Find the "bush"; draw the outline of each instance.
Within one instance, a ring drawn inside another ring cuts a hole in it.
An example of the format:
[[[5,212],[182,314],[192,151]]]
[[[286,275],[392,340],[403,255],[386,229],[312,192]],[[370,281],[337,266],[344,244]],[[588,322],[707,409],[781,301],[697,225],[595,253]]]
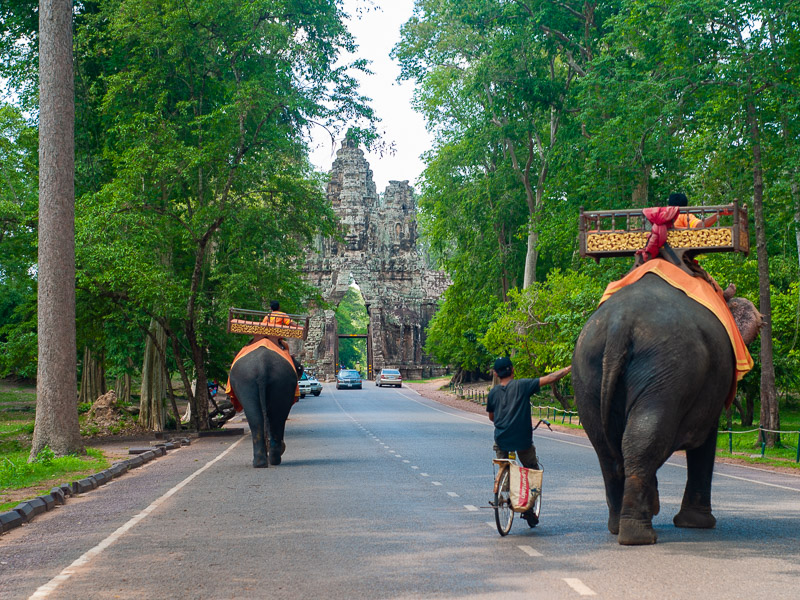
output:
[[[481,341],[494,356],[512,356],[517,377],[534,377],[570,364],[575,342],[589,315],[596,309],[605,285],[596,278],[573,271],[562,272],[555,269],[545,282],[537,282],[522,291],[514,289],[509,292],[509,303],[498,308],[495,312],[495,320]]]

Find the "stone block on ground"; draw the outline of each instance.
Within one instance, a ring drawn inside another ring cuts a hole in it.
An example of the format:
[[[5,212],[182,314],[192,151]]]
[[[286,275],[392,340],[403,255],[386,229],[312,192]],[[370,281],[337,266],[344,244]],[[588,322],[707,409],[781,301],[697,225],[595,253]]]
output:
[[[73,492],[72,489],[72,485],[68,483],[64,483],[66,484],[62,484],[58,487],[63,491],[65,497],[71,496]]]
[[[130,455],[140,455],[151,450],[151,448],[149,447],[141,447],[137,448],[129,448],[128,453]]]
[[[111,479],[104,471],[96,473],[92,476],[95,480],[97,484],[97,487],[104,485]]]
[[[47,495],[42,495],[38,497],[45,505],[45,510],[48,511],[54,509],[57,503],[55,497],[50,494],[45,494]]]
[[[29,502],[22,502],[12,509],[18,513],[25,523],[31,522],[35,518],[36,514],[34,509]]]
[[[53,497],[57,504],[61,504],[62,505],[66,503],[66,495],[61,487],[56,487],[50,490],[50,495]]]
[[[118,462],[112,465],[112,466],[109,470],[112,474],[113,478],[116,478],[124,474],[128,471],[129,467],[127,461],[121,461],[123,462]]]
[[[149,462],[154,459],[156,458],[156,453],[152,450],[147,450],[149,451],[143,453],[140,455],[144,462]]]
[[[19,526],[25,521],[18,511],[13,510],[1,513],[0,514],[0,533],[6,532]]]
[[[130,458],[125,461],[128,465],[129,469],[133,469],[138,467],[144,464],[144,460],[141,455],[137,455],[131,458]]]
[[[96,488],[96,482],[93,478],[89,477],[73,482],[73,490],[75,494],[81,494],[86,493]]]
[[[47,511],[47,505],[43,499],[39,497],[37,497],[27,501],[33,508],[35,516],[41,514]]]

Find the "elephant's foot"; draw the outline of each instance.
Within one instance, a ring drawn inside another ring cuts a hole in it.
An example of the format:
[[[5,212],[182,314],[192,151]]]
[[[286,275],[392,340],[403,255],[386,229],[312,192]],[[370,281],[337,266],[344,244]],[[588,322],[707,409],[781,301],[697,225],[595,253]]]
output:
[[[271,441],[270,445],[269,456],[269,463],[272,465],[280,465],[282,460],[282,455],[285,445],[280,445]]]
[[[650,522],[631,519],[621,518],[619,524],[618,543],[622,545],[646,545],[655,544],[657,539],[657,535]]]
[[[254,468],[267,468],[269,465],[269,463],[266,456],[260,457],[255,455],[252,463]]]
[[[711,512],[710,508],[705,509],[701,509],[690,507],[682,507],[678,514],[673,518],[673,522],[676,527],[709,529],[714,528],[716,524],[716,519]]]
[[[608,523],[608,529],[611,534],[615,535],[619,535],[620,521],[620,516],[618,512],[616,513],[609,512]]]

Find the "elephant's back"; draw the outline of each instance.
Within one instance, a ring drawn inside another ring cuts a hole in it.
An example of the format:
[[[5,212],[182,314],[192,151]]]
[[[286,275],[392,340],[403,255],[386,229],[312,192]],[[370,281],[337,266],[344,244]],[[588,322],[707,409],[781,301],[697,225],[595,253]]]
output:
[[[288,360],[276,352],[263,347],[259,347],[238,359],[231,367],[230,376],[232,383],[239,379],[267,381],[294,379],[296,384],[297,375],[295,370]]]
[[[578,339],[573,356],[573,380],[577,394],[599,399],[599,386],[605,368],[615,361],[619,363],[618,372],[624,387],[635,394],[649,388],[661,389],[688,386],[690,382],[704,381],[701,386],[729,386],[734,363],[732,349],[724,326],[711,311],[654,274],[647,274],[636,282],[618,291],[602,304],[589,318]]]
[[[674,340],[696,341],[698,337],[710,336],[715,339],[726,334],[724,327],[716,316],[710,310],[655,274],[647,274],[639,280],[617,292],[604,302],[590,318],[586,325],[592,322],[602,327],[613,324],[631,329],[637,337],[645,337],[659,341]]]

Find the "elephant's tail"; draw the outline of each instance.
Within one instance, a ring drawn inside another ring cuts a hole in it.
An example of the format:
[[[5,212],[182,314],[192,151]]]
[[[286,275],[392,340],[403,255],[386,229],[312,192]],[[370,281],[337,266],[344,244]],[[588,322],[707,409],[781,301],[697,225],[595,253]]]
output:
[[[629,325],[619,321],[614,321],[609,325],[606,337],[602,360],[602,373],[600,389],[600,413],[603,429],[605,433],[610,451],[617,456],[621,464],[622,458],[621,442],[624,429],[625,405],[614,401],[618,396],[617,389],[628,361]]]

